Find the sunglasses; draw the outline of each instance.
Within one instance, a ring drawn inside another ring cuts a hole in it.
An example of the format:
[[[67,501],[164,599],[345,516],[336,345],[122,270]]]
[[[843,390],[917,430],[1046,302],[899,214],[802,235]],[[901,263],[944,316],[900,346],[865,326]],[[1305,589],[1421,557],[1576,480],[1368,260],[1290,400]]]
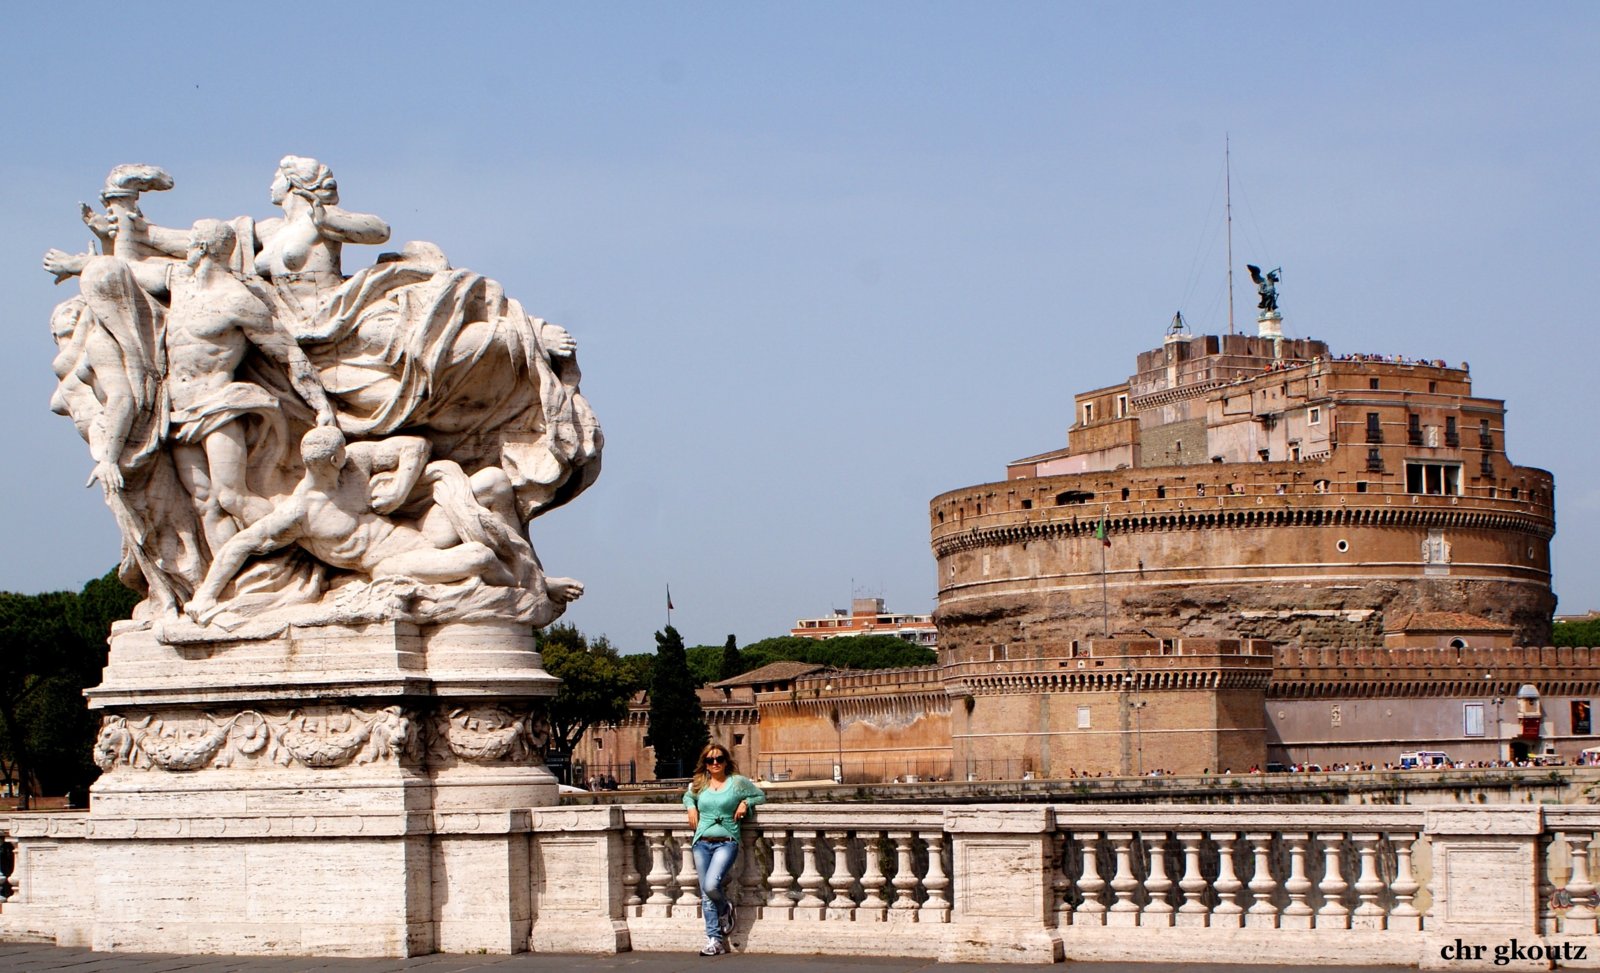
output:
[[[711,756],[707,756],[704,761],[707,765],[714,764],[721,764],[726,763],[726,756],[718,755],[713,755]]]

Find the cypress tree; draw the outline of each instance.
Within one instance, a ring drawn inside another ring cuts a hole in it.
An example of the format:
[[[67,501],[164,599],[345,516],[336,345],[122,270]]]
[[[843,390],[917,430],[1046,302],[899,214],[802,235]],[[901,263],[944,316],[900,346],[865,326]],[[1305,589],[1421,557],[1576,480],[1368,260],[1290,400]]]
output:
[[[688,668],[686,650],[680,634],[670,625],[655,635],[658,645],[650,691],[649,731],[651,745],[655,754],[655,775],[658,779],[687,777],[692,773],[695,759],[710,739],[696,691],[695,682]]]
[[[718,679],[723,680],[729,679],[741,674],[745,671],[742,662],[741,654],[738,648],[735,635],[729,634],[723,648],[720,665]]]

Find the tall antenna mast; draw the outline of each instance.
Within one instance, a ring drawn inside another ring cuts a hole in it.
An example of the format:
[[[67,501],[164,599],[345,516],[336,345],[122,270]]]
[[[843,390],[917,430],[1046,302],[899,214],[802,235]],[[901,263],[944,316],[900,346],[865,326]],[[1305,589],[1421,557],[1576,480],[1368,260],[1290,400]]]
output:
[[[1235,334],[1231,222],[1231,146],[1229,136],[1225,132],[1225,202],[1227,231],[1228,283],[1228,312],[1229,334]]]

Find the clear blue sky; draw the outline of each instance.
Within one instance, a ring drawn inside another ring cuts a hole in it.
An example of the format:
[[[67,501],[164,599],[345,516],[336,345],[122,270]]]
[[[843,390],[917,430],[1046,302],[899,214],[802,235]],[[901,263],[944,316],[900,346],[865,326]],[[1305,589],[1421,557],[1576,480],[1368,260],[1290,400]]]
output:
[[[1356,351],[1471,361],[1475,392],[1508,400],[1507,450],[1515,462],[1553,470],[1557,483],[1556,586],[1563,612],[1600,607],[1600,452],[1595,445],[1600,136],[1600,4],[778,3],[441,5],[403,2],[378,5],[21,5],[7,12],[0,267],[12,340],[0,368],[8,460],[0,474],[0,589],[76,587],[117,560],[116,529],[96,492],[80,488],[92,464],[69,422],[49,413],[49,308],[72,292],[37,269],[43,249],[85,247],[76,212],[118,162],[155,162],[176,176],[177,189],[145,200],[152,221],[179,227],[205,216],[272,215],[266,187],[280,155],[313,154],[334,167],[346,207],[386,217],[400,242],[427,239],[578,337],[586,391],[608,434],[604,476],[581,500],[534,523],[533,537],[548,569],[589,583],[568,620],[629,650],[652,648],[669,584],[689,643],[766,637],[861,594],[883,595],[895,611],[931,611],[936,591],[926,501],[947,489],[1003,478],[1005,461],[1064,444],[1073,392],[1119,381],[1180,307],[1196,331],[1226,329],[1221,207],[1224,132],[1233,139],[1236,262],[1282,265],[1285,331]],[[376,248],[349,248],[346,271],[370,263]],[[1252,307],[1246,280],[1236,302],[1244,320]]]

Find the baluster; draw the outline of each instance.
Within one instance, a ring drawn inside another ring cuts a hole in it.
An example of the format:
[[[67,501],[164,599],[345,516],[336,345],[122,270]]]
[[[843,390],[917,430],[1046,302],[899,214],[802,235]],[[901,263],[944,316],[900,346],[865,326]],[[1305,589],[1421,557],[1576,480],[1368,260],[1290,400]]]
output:
[[[674,914],[683,915],[691,915],[700,904],[700,893],[698,875],[692,852],[693,831],[687,831],[674,837],[679,856],[679,865],[676,877],[678,888],[678,894],[674,904]]]
[[[795,905],[794,917],[799,918],[822,919],[826,903],[819,893],[825,886],[825,880],[818,866],[816,848],[819,833],[815,831],[795,833],[801,844],[802,856],[802,870],[797,880],[802,893]]]
[[[1251,845],[1253,856],[1253,874],[1247,886],[1254,898],[1245,916],[1245,925],[1250,927],[1273,928],[1277,925],[1277,908],[1270,898],[1277,884],[1270,870],[1270,853],[1273,835],[1267,833],[1252,833],[1244,836]]]
[[[1098,871],[1098,851],[1101,838],[1099,833],[1080,834],[1082,871],[1077,885],[1082,897],[1075,911],[1073,919],[1074,924],[1105,925],[1107,908],[1101,898],[1101,893],[1107,884]]]
[[[1107,833],[1107,839],[1113,843],[1115,854],[1115,869],[1110,885],[1115,894],[1115,899],[1106,916],[1106,924],[1112,926],[1137,926],[1139,907],[1133,900],[1134,891],[1138,888],[1139,882],[1133,871],[1130,852],[1133,836],[1130,832]]]
[[[949,922],[952,909],[952,900],[948,893],[951,882],[945,871],[943,859],[945,837],[942,830],[933,830],[922,835],[927,846],[928,866],[923,882],[928,897],[921,907],[919,921],[938,922],[942,923]]]
[[[887,880],[881,864],[882,835],[875,831],[863,835],[865,865],[860,881],[863,892],[863,899],[857,910],[857,921],[884,921],[887,916],[888,901],[881,896]]]
[[[769,837],[772,855],[772,868],[769,878],[770,893],[762,913],[763,917],[792,918],[794,902],[791,892],[795,883],[794,877],[789,868],[787,854],[789,836],[786,830],[779,828],[772,831]]]
[[[1596,912],[1589,904],[1596,890],[1590,876],[1589,863],[1589,846],[1594,834],[1586,831],[1576,832],[1562,832],[1562,838],[1569,848],[1570,868],[1567,889],[1573,903],[1562,925],[1562,932],[1569,934],[1594,934],[1596,930]]]
[[[1360,874],[1354,886],[1360,901],[1351,916],[1351,928],[1383,929],[1384,910],[1377,900],[1384,887],[1378,875],[1376,862],[1379,834],[1356,834],[1351,836],[1357,846],[1360,856]]]
[[[646,838],[651,858],[651,869],[645,879],[651,893],[643,905],[640,915],[655,917],[670,916],[673,897],[669,892],[673,877],[666,846],[669,833],[652,831],[647,833]]]
[[[1280,928],[1311,929],[1313,910],[1307,902],[1308,893],[1313,886],[1306,873],[1307,834],[1285,834],[1283,839],[1290,852],[1290,875],[1283,885],[1289,896],[1289,901],[1280,918]]]
[[[827,904],[826,918],[830,920],[850,920],[853,916],[855,902],[849,893],[854,882],[849,865],[850,831],[835,831],[827,835],[833,854],[833,869],[828,881],[834,896]]]
[[[1183,847],[1184,857],[1184,871],[1179,887],[1183,893],[1183,901],[1178,909],[1175,924],[1179,926],[1205,926],[1207,908],[1202,898],[1207,884],[1201,868],[1200,859],[1203,833],[1189,832],[1177,836]]]
[[[621,854],[624,871],[622,880],[627,894],[624,904],[625,915],[639,915],[638,908],[643,901],[639,893],[639,884],[642,878],[638,868],[636,848],[638,834],[636,830],[624,828],[621,835]]]
[[[1323,901],[1316,914],[1315,923],[1318,929],[1348,928],[1349,908],[1344,904],[1343,896],[1349,886],[1342,876],[1342,855],[1344,837],[1343,833],[1320,833],[1315,836],[1322,844],[1324,864],[1324,871],[1319,887]]]
[[[1139,924],[1149,926],[1169,926],[1173,924],[1173,907],[1167,897],[1173,884],[1165,869],[1167,834],[1159,831],[1149,843],[1148,872],[1145,884],[1149,897],[1142,914]]]
[[[1412,864],[1413,846],[1419,836],[1415,833],[1400,833],[1391,835],[1397,858],[1396,876],[1392,886],[1396,901],[1389,918],[1388,927],[1393,930],[1418,931],[1422,926],[1421,916],[1413,901],[1420,887],[1415,877]]]
[[[916,917],[917,904],[915,900],[915,889],[919,883],[914,869],[912,847],[912,834],[908,832],[891,832],[890,837],[895,842],[896,858],[896,872],[891,882],[895,890],[895,898],[889,910],[891,920],[914,921]]]
[[[1244,910],[1237,900],[1244,886],[1236,874],[1234,859],[1236,835],[1230,832],[1212,836],[1218,848],[1219,872],[1214,886],[1218,897],[1218,902],[1210,917],[1210,925],[1219,927],[1236,928],[1244,924]]]
[[[1058,927],[1070,925],[1071,921],[1072,905],[1069,893],[1071,884],[1067,869],[1068,840],[1065,832],[1057,831],[1052,835],[1051,842],[1053,868],[1051,876],[1052,900],[1052,910],[1055,914]]]
[[[743,905],[759,906],[765,902],[765,895],[762,888],[763,873],[760,867],[759,852],[761,841],[758,829],[746,823],[741,830],[740,873],[736,903]]]

